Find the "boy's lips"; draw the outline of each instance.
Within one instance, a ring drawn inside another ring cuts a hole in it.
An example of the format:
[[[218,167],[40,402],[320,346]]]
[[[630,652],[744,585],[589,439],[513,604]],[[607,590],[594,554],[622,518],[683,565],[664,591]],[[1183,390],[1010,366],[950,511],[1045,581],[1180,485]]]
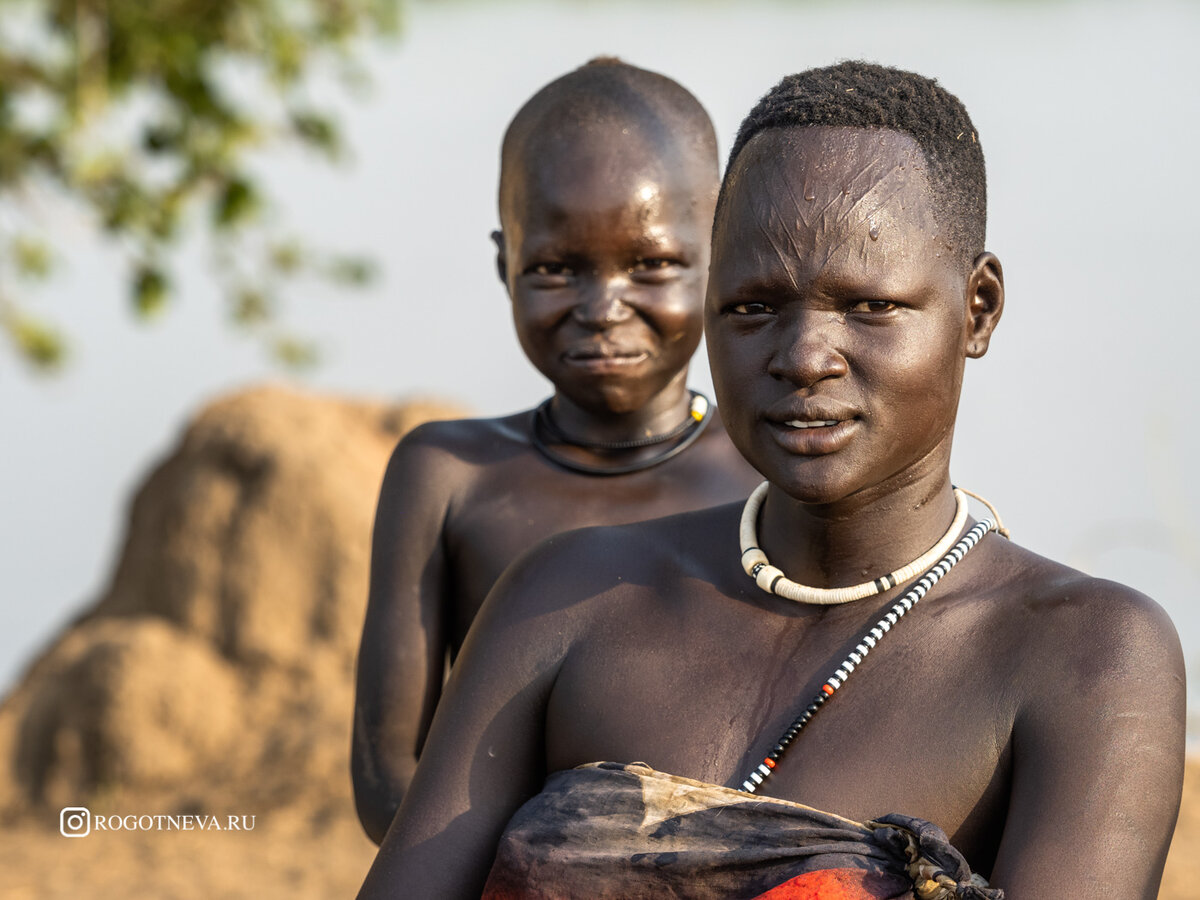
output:
[[[641,348],[626,348],[607,345],[589,345],[568,348],[562,355],[563,360],[570,365],[595,372],[614,371],[637,365],[649,358],[649,351]]]

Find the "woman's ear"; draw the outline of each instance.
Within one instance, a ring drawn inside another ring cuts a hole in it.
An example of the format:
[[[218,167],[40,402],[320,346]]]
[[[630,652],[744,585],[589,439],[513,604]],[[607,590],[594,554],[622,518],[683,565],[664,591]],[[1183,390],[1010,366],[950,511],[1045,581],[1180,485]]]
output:
[[[1004,287],[1002,267],[997,257],[989,252],[983,252],[975,259],[967,286],[966,355],[971,358],[980,358],[987,352],[992,334],[1002,315],[1004,304]]]

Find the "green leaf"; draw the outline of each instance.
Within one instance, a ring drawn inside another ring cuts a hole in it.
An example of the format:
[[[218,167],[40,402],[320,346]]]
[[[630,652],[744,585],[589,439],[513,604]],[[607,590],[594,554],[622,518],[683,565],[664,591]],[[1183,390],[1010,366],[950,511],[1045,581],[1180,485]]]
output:
[[[340,284],[359,287],[365,286],[374,281],[377,275],[377,270],[373,261],[360,257],[340,257],[333,260],[328,269],[328,277],[333,281]]]
[[[260,205],[260,199],[254,186],[247,180],[235,177],[226,183],[217,200],[214,212],[214,221],[218,228],[224,229],[233,227],[243,223],[256,213]]]
[[[307,144],[333,158],[339,154],[341,149],[340,135],[332,119],[316,113],[304,111],[293,111],[291,115],[292,127],[299,138]]]
[[[155,126],[147,126],[143,133],[142,142],[143,148],[150,154],[160,154],[177,152],[183,143],[183,136],[181,130],[175,127]]]
[[[23,277],[31,279],[44,279],[49,275],[53,267],[53,259],[49,246],[40,240],[24,236],[20,236],[13,240],[12,251],[14,263],[19,274]]]
[[[165,308],[169,294],[169,282],[164,272],[155,265],[142,264],[135,270],[132,294],[133,305],[139,318],[147,319],[157,316]]]
[[[2,323],[10,335],[17,347],[18,354],[36,369],[47,373],[59,369],[66,358],[66,345],[58,331],[48,324],[22,313],[11,313],[3,318]]]
[[[303,250],[300,244],[294,241],[287,241],[274,244],[269,250],[269,261],[272,268],[283,276],[292,276],[301,269],[304,263]]]
[[[371,17],[382,36],[394,36],[399,33],[401,25],[401,7],[398,0],[370,0],[368,10]]]
[[[272,305],[270,299],[265,292],[257,288],[242,288],[236,292],[234,299],[233,316],[237,323],[244,326],[253,326],[270,320],[272,313]]]
[[[304,69],[306,61],[308,44],[306,36],[297,31],[280,30],[276,30],[269,36],[267,51],[273,78],[281,85],[288,85],[297,81]]]
[[[129,304],[140,318],[155,315],[165,307],[175,289],[165,255],[185,225],[198,224],[214,250],[213,269],[237,323],[257,327],[275,321],[279,284],[300,274],[353,287],[374,279],[374,264],[362,259],[339,259],[319,246],[270,242],[273,233],[244,227],[272,205],[263,185],[249,176],[249,166],[280,145],[307,146],[333,160],[343,151],[343,135],[328,105],[301,99],[311,79],[341,66],[355,78],[367,70],[360,41],[376,41],[397,28],[400,0],[80,0],[34,0],[29,40],[0,42],[0,193],[35,235],[44,224],[36,199],[48,187],[75,203],[113,239],[107,246],[130,261]],[[65,346],[55,330],[29,318],[15,319],[0,297],[0,329],[16,353],[43,368],[60,364]],[[48,277],[69,258],[55,243],[0,236],[0,272],[24,280]],[[312,343],[288,338],[276,342],[277,328],[259,328],[257,333],[278,360],[292,367],[312,365],[317,356]],[[231,259],[250,267],[263,283],[251,291]],[[245,78],[263,86],[245,97]]]
[[[285,336],[275,339],[272,349],[272,353],[275,359],[287,367],[298,370],[312,368],[319,360],[319,354],[315,345],[311,341],[303,340],[289,336]]]

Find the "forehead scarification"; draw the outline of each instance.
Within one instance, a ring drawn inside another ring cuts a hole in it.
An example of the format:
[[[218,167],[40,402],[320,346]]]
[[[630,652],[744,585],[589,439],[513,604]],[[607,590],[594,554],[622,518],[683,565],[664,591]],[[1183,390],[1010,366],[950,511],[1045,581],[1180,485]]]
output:
[[[830,66],[811,69],[784,77],[756,104],[740,126],[729,160],[730,170],[741,152],[757,134],[773,129],[815,127],[840,127],[896,130],[914,138],[927,164],[926,174],[935,189],[930,200],[941,227],[942,240],[956,256],[959,265],[969,270],[976,256],[983,251],[986,228],[986,180],[982,150],[973,124],[961,101],[933,79],[911,72],[861,61],[849,60]]]
[[[880,251],[915,232],[932,238],[938,230],[929,198],[930,188],[921,152],[909,136],[889,130],[812,127],[766,131],[755,136],[740,154],[727,180],[727,198],[718,215],[715,265],[720,265],[720,252],[768,254],[781,264],[794,287],[800,271],[816,276],[837,256],[849,251],[865,255]],[[749,227],[764,243],[749,242],[751,246],[725,247],[726,243],[748,233]],[[876,247],[876,241],[886,232],[891,239]]]

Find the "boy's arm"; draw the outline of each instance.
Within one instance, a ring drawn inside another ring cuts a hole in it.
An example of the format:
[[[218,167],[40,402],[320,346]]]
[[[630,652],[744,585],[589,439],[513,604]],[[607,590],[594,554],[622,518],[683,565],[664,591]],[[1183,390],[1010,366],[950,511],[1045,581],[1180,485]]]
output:
[[[449,457],[429,437],[430,428],[421,427],[405,438],[393,453],[382,484],[373,534],[369,598],[358,658],[351,766],[357,812],[367,835],[380,843],[408,786],[442,687],[447,642],[444,594],[447,584],[442,534],[452,487],[461,474],[451,471]]]
[[[1076,897],[1155,900],[1180,801],[1184,751],[1185,683],[1182,656],[1176,632],[1164,612],[1146,597],[1116,584],[1083,579],[1050,610],[1031,604],[1026,614],[1046,619],[1041,630],[1047,639],[1030,642],[1021,690],[1024,700],[1013,733],[1013,780],[1008,819],[991,881],[1006,892],[1006,900]]]
[[[584,617],[570,600],[572,584],[554,560],[568,558],[551,552],[560,535],[513,565],[493,588],[471,628],[440,703],[416,774],[359,894],[360,900],[418,897],[479,897],[492,864],[499,837],[515,811],[540,789],[545,777],[545,717],[551,689]]]

